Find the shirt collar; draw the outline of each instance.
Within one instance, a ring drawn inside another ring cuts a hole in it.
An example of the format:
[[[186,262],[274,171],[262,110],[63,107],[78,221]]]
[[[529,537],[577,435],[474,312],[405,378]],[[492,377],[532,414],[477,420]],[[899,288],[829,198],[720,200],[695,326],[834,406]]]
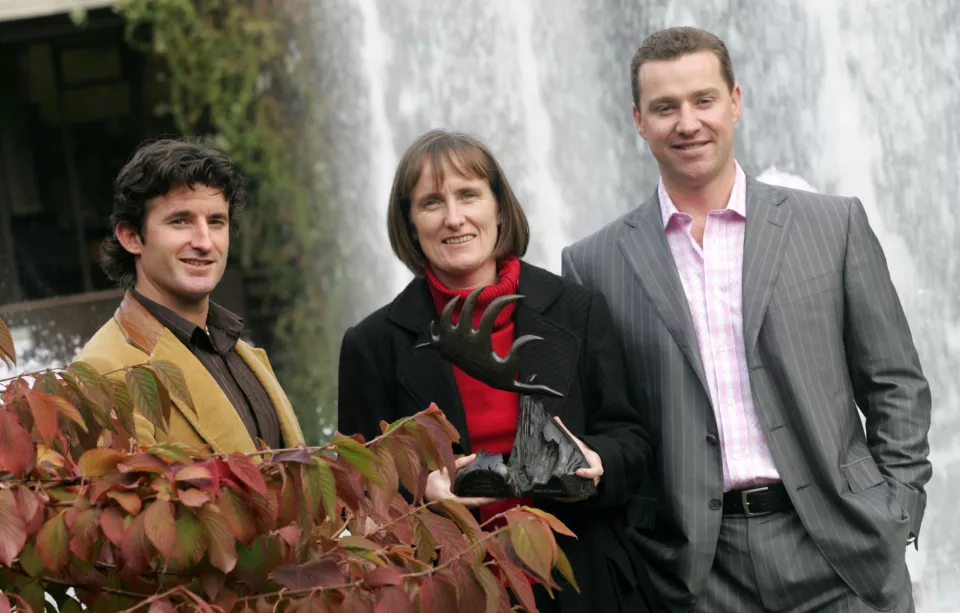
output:
[[[183,343],[188,346],[208,339],[219,353],[223,354],[231,350],[235,345],[243,328],[243,320],[235,314],[215,303],[210,301],[206,327],[209,332],[209,337],[203,328],[187,320],[172,310],[144,296],[133,288],[130,292],[139,303],[155,318],[168,329]]]
[[[735,183],[726,208],[735,212],[742,218],[746,219],[746,176],[739,164],[735,160]],[[663,228],[666,228],[675,215],[684,215],[679,212],[666,190],[661,176],[657,190]]]

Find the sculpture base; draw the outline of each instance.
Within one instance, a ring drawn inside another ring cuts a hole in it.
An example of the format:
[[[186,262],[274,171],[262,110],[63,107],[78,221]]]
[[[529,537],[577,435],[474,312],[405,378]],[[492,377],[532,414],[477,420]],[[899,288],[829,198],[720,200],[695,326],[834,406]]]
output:
[[[513,497],[586,499],[596,494],[596,487],[591,479],[585,479],[574,474],[576,470],[588,467],[588,463],[577,445],[543,408],[540,401],[529,396],[522,396],[520,418],[509,463],[505,463],[501,454],[490,454],[483,450],[478,451],[475,461],[458,471],[452,489],[455,495],[463,497],[485,497],[506,498]]]

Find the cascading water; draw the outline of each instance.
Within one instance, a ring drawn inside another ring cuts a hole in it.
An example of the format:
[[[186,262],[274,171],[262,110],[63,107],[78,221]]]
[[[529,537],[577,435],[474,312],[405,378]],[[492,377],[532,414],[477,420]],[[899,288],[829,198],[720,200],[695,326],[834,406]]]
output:
[[[960,262],[954,199],[960,190],[960,135],[951,108],[960,80],[960,7],[947,1],[769,0],[760,3],[725,0],[646,1],[466,0],[324,0],[317,5],[318,43],[327,67],[320,80],[329,121],[326,133],[333,154],[327,163],[331,190],[353,220],[343,242],[358,281],[357,319],[392,298],[411,276],[395,263],[387,244],[384,217],[393,166],[405,147],[419,134],[433,127],[470,131],[488,143],[499,157],[529,215],[534,236],[527,259],[558,272],[560,249],[641,203],[654,189],[657,169],[631,124],[628,64],[637,45],[650,32],[670,25],[698,25],[726,40],[744,93],[743,120],[738,128],[737,157],[746,170],[774,182],[861,198],[883,245],[933,389],[934,421],[931,438],[934,473],[919,551],[907,553],[920,612],[955,611],[960,592],[960,526],[954,521],[960,490],[947,485],[960,475],[960,352],[960,297],[957,279]]]

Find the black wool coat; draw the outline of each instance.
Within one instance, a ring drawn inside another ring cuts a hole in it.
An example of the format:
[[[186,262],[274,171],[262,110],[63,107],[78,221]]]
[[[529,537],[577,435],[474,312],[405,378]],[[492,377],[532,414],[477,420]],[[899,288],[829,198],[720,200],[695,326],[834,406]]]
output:
[[[562,392],[564,398],[543,398],[544,408],[561,419],[570,431],[601,456],[604,471],[597,497],[577,503],[541,502],[537,505],[555,515],[580,537],[576,540],[558,535],[558,543],[568,557],[581,590],[579,595],[565,582],[555,604],[542,592],[538,592],[538,606],[563,613],[635,612],[651,610],[652,591],[642,562],[624,532],[628,502],[637,494],[653,461],[653,451],[646,418],[628,395],[621,349],[603,296],[522,261],[518,290],[522,296],[515,314],[515,337],[531,334],[544,338],[521,348],[520,381],[535,373],[537,382]],[[341,349],[339,377],[339,431],[345,434],[361,433],[368,439],[380,434],[379,421],[390,422],[417,413],[435,402],[460,434],[460,442],[454,445],[455,453],[472,454],[466,419],[451,365],[430,349],[414,349],[415,345],[427,341],[428,327],[437,314],[425,279],[414,279],[393,301],[345,332]]]

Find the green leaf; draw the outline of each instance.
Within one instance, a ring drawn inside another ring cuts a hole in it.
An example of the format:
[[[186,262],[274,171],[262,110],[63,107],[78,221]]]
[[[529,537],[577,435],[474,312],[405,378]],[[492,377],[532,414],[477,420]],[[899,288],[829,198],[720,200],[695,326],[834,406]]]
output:
[[[243,483],[253,491],[263,496],[267,496],[267,489],[265,481],[259,467],[248,457],[240,453],[231,453],[227,459],[227,464],[234,475]]]
[[[411,517],[414,533],[414,539],[416,550],[415,555],[417,560],[426,563],[430,563],[434,557],[436,548],[436,543],[429,529],[420,516],[416,516]]]
[[[147,537],[150,541],[165,558],[169,559],[173,556],[176,546],[176,524],[174,519],[172,503],[165,501],[157,500],[148,507],[145,513],[145,530]]]
[[[575,579],[571,564],[562,549],[558,548],[557,553],[556,567],[558,571],[571,585],[580,594],[580,589]]]
[[[43,613],[45,609],[45,594],[43,589],[39,582],[34,581],[21,588],[18,595],[32,609],[33,613]]]
[[[518,510],[534,514],[546,521],[550,528],[557,533],[574,538],[578,538],[576,534],[571,531],[566,525],[553,515],[550,513],[541,509],[527,506],[520,506]]]
[[[135,407],[139,409],[155,427],[160,428],[163,432],[167,432],[168,423],[164,418],[164,408],[162,404],[161,394],[157,380],[153,372],[145,367],[137,366],[127,371],[125,378],[126,384]]]
[[[16,353],[11,333],[1,318],[0,321],[0,359],[12,366],[16,366]]]
[[[27,536],[25,522],[18,511],[17,502],[11,490],[3,488],[0,492],[0,518],[4,518],[0,523],[0,560],[6,567],[12,567],[14,561],[20,553],[26,541]]]
[[[200,562],[206,550],[202,524],[191,512],[182,512],[176,523],[176,545],[172,558],[185,567],[191,567]]]
[[[117,465],[128,457],[125,453],[112,449],[99,448],[86,451],[77,462],[83,476],[87,478],[98,477],[111,473],[117,470]]]
[[[371,482],[382,486],[382,480],[376,467],[365,455],[359,454],[347,448],[341,448],[336,451],[342,460],[357,470],[360,474]]]
[[[157,457],[170,462],[174,462],[184,464],[192,464],[193,460],[187,451],[182,448],[181,444],[177,443],[162,443],[150,447],[147,452]]]
[[[66,372],[61,374],[68,383],[74,383],[84,395],[103,412],[107,412],[115,405],[109,393],[110,385],[107,378],[102,375],[93,367],[82,361],[76,361],[69,365]]]
[[[551,532],[539,520],[532,518],[524,518],[513,521],[509,527],[509,531],[511,542],[520,560],[536,575],[545,582],[549,582],[552,569],[556,555],[557,547]]]
[[[34,542],[28,542],[24,546],[19,557],[19,562],[21,567],[31,578],[38,578],[46,572],[46,567],[43,561],[38,554]]]
[[[84,609],[78,601],[72,598],[67,598],[59,607],[59,613],[82,613]]]
[[[63,512],[45,522],[37,537],[37,552],[46,567],[54,573],[60,573],[70,561],[69,534]]]
[[[7,408],[0,408],[0,467],[18,477],[23,475],[27,470],[33,466],[36,460],[36,449],[31,436],[21,425],[14,410]]]
[[[56,375],[51,371],[47,371],[36,377],[33,389],[38,392],[48,394],[56,395],[59,388]]]
[[[318,458],[314,469],[319,476],[320,484],[321,502],[325,515],[328,520],[336,516],[337,501],[336,480],[329,464],[323,458]]]
[[[339,453],[345,450],[353,451],[353,454],[363,456],[370,464],[377,464],[380,460],[377,455],[365,446],[350,437],[342,436],[337,436],[330,443],[335,446],[335,451]]]
[[[179,399],[196,415],[197,412],[184,376],[181,369],[173,362],[162,360],[154,360],[149,363],[153,367],[157,377],[170,393]]]
[[[225,573],[231,572],[237,563],[236,539],[230,525],[215,506],[208,504],[199,510],[198,517],[204,529],[206,540],[206,547],[210,562],[213,566]]]
[[[135,437],[136,433],[134,414],[134,406],[132,398],[126,386],[123,382],[113,379],[109,379],[111,390],[116,401],[117,411],[117,418],[120,424],[130,437]]]
[[[485,593],[485,613],[497,613],[500,609],[500,583],[490,570],[483,564],[470,565],[470,568]]]

